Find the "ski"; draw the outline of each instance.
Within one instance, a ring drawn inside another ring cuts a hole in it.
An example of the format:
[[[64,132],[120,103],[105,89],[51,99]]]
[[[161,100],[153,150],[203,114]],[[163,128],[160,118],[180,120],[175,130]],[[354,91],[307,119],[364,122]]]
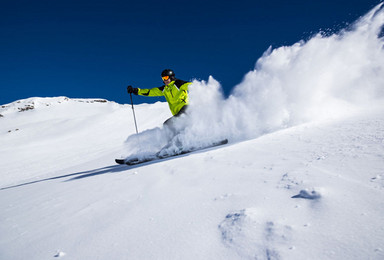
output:
[[[229,140],[225,139],[220,141],[219,141],[203,147],[191,148],[187,150],[183,150],[179,152],[173,154],[161,155],[161,156],[157,154],[149,157],[144,158],[140,158],[120,159],[115,159],[116,164],[125,164],[131,166],[140,164],[153,161],[165,159],[174,157],[194,152],[211,148],[218,146],[227,144]]]
[[[125,159],[115,159],[115,162],[118,164],[125,164]]]

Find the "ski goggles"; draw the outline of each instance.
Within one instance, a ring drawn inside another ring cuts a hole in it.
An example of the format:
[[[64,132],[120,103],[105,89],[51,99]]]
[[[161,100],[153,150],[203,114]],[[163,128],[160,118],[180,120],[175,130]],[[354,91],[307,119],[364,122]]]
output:
[[[164,81],[168,80],[170,77],[171,76],[163,76],[162,79]]]

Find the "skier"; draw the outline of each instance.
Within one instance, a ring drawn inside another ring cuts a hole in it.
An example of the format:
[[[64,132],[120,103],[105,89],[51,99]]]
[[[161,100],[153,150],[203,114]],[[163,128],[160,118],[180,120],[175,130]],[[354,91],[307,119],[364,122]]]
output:
[[[160,87],[156,87],[151,89],[146,89],[134,88],[131,86],[127,86],[127,91],[130,95],[132,93],[136,95],[149,96],[164,96],[168,103],[170,109],[173,116],[165,121],[164,125],[174,133],[176,132],[176,121],[178,117],[185,114],[188,108],[189,101],[188,98],[188,86],[193,83],[178,79],[176,79],[174,71],[170,69],[166,69],[162,71],[161,75],[164,85]]]
[[[188,153],[199,150],[222,145],[228,143],[227,138],[219,141],[215,141],[197,146],[190,146],[184,147],[182,140],[179,139],[180,135],[178,133],[187,126],[183,123],[183,118],[188,112],[188,87],[193,83],[177,79],[176,79],[174,71],[170,69],[165,69],[161,74],[164,85],[156,88],[148,89],[133,88],[132,86],[128,86],[127,89],[128,93],[131,94],[146,96],[164,96],[168,103],[170,109],[173,116],[164,122],[164,128],[171,131],[170,132],[166,131],[167,139],[168,144],[161,148],[160,151],[152,155],[142,156],[133,156],[122,159],[115,159],[115,162],[119,164],[135,165],[143,163]]]

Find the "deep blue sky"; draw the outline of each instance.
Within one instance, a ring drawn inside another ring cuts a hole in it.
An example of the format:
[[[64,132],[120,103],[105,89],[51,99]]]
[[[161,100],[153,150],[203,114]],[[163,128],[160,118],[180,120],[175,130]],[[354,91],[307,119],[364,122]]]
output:
[[[30,0],[26,1],[12,0],[2,0],[0,11],[0,83],[1,89],[0,104],[5,104],[20,99],[37,96],[41,97],[64,96],[75,98],[103,98],[120,103],[130,103],[126,89],[127,85],[144,88],[158,87],[162,84],[160,74],[165,67],[174,69],[178,78],[189,80],[194,78],[206,80],[210,74],[221,83],[227,96],[236,84],[240,83],[244,75],[253,68],[257,60],[269,46],[275,48],[285,45],[290,45],[323,30],[337,31],[366,13],[381,0],[319,0],[315,1],[301,0],[282,1],[270,0],[227,1],[223,0],[214,1],[206,0],[174,1],[88,0]],[[163,99],[135,97],[135,103],[152,102]]]

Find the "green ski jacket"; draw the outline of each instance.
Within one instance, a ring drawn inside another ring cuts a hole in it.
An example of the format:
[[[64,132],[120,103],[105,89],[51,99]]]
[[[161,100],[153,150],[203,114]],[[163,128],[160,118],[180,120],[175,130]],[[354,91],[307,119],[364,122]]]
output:
[[[182,80],[176,79],[168,85],[163,85],[163,86],[150,89],[142,89],[138,88],[138,94],[144,96],[164,96],[167,101],[172,114],[176,116],[182,108],[189,103],[188,96],[188,86],[193,83]]]

